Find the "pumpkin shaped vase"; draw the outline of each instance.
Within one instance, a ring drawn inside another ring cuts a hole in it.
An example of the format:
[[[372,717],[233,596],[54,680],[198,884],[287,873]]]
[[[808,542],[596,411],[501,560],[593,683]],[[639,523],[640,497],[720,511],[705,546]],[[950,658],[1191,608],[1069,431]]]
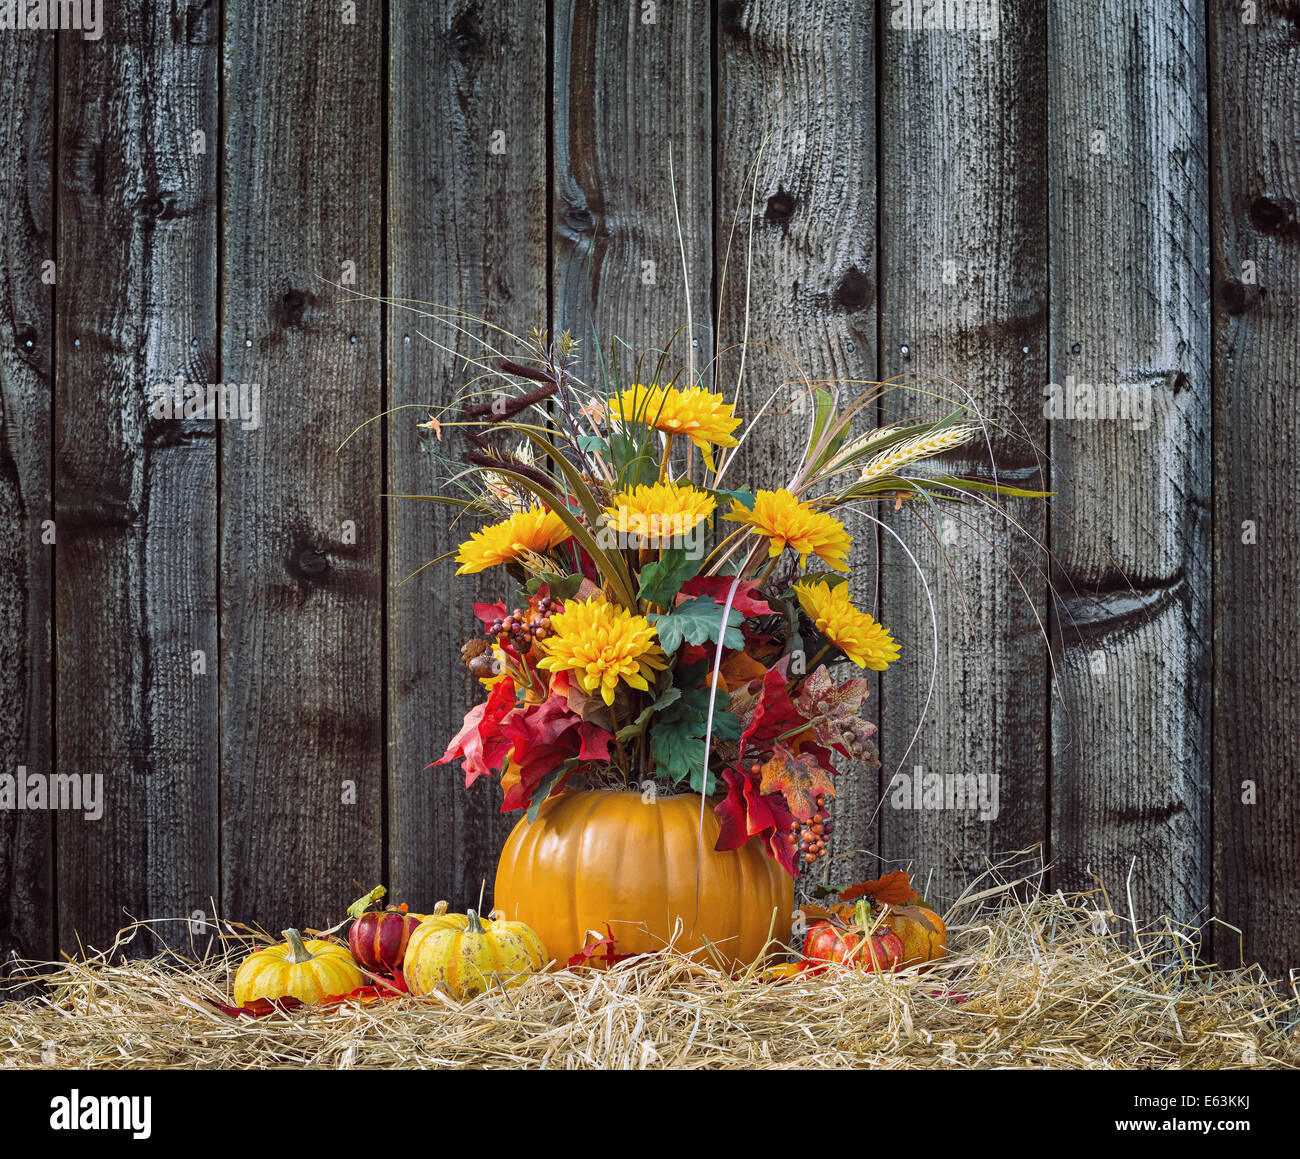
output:
[[[497,870],[494,904],[510,918],[527,922],[538,932],[558,968],[583,949],[588,930],[604,935],[608,925],[618,954],[649,953],[672,946],[701,960],[736,970],[783,948],[790,931],[793,908],[793,878],[754,841],[730,851],[715,851],[720,825],[711,805],[696,795],[646,796],[634,791],[574,791],[551,796],[542,805],[535,821],[520,820],[506,841]]]

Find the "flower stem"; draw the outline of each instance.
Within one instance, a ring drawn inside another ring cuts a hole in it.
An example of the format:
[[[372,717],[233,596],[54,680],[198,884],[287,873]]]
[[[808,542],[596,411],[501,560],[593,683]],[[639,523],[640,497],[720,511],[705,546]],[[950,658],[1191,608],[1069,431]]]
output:
[[[663,482],[666,476],[672,449],[674,437],[673,432],[667,432],[665,446],[664,454],[659,474],[659,482]]]

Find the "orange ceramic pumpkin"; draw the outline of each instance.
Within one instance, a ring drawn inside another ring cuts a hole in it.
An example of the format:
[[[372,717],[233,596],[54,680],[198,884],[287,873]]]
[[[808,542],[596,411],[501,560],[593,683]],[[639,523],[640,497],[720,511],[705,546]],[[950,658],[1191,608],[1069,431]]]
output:
[[[675,925],[681,924],[673,945],[706,961],[715,960],[704,947],[711,943],[721,965],[740,968],[762,957],[771,938],[777,951],[789,933],[793,906],[793,880],[756,840],[728,852],[714,850],[720,826],[710,804],[693,795],[647,798],[635,791],[584,791],[559,794],[543,802],[536,821],[520,820],[506,841],[497,870],[494,904],[510,919],[524,921],[535,929],[560,968],[583,948],[586,932],[612,930],[617,954],[653,953],[674,939]]]

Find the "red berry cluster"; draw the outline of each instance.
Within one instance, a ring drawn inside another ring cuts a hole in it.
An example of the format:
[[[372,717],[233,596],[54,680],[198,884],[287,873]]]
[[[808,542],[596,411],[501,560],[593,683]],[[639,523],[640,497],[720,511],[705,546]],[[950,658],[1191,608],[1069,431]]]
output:
[[[547,597],[534,596],[529,599],[527,607],[514,609],[505,616],[494,619],[488,626],[487,637],[503,645],[509,644],[519,653],[529,650],[534,639],[545,639],[549,634],[551,616],[562,611],[562,601]]]
[[[819,795],[816,799],[817,810],[811,820],[802,822],[797,820],[792,823],[787,839],[792,848],[797,846],[798,853],[803,861],[809,865],[826,856],[826,843],[833,831],[834,825],[826,805],[824,796]]]

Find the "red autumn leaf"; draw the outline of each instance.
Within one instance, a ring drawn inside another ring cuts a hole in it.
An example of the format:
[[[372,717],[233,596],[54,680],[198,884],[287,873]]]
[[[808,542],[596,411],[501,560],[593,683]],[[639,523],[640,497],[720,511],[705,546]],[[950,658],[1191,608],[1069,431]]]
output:
[[[501,731],[502,721],[514,710],[515,698],[514,683],[507,678],[493,687],[487,701],[471,709],[466,715],[460,732],[453,738],[443,756],[429,766],[447,763],[460,756],[466,776],[466,787],[471,786],[479,777],[500,769],[510,745]]]
[[[343,994],[326,996],[313,1006],[318,1007],[328,1007],[350,1001],[357,1001],[364,1005],[399,998],[409,993],[403,977],[399,974],[390,979],[367,974],[376,980],[373,984],[363,985]],[[229,1004],[205,997],[205,1001],[221,1012],[232,1017],[258,1018],[292,1013],[309,1005],[294,997],[274,999],[261,998],[242,1005]]]
[[[615,951],[616,943],[609,924],[606,924],[606,937],[600,937],[597,931],[589,930],[585,936],[583,948],[568,959],[568,967],[573,968],[598,960],[609,966],[635,956],[630,954],[620,954]]]
[[[567,963],[568,967],[573,968],[584,964],[597,957],[603,958],[603,951],[607,950],[612,951],[614,947],[614,939],[607,925],[607,936],[603,938],[599,937],[596,931],[587,931],[582,949],[570,956]]]
[[[784,743],[777,741],[773,756],[761,765],[759,789],[765,794],[781,794],[794,816],[803,821],[809,821],[818,809],[816,798],[821,795],[834,796],[835,790],[831,776],[824,770],[814,754],[807,752],[794,753]]]
[[[584,721],[577,726],[580,742],[578,757],[583,760],[610,761],[610,744],[613,739],[613,734],[593,724]]]
[[[493,604],[477,602],[473,604],[473,609],[476,616],[486,627],[491,625],[494,620],[503,619],[508,614],[508,610],[504,602],[499,601]]]
[[[556,695],[538,705],[526,705],[513,711],[502,722],[502,732],[512,749],[512,759],[518,767],[518,773],[503,781],[506,790],[501,811],[506,812],[529,806],[534,792],[544,779],[561,764],[575,757],[584,760],[608,760],[612,735],[571,710],[565,697]]]
[[[290,997],[276,1000],[260,999],[241,1005],[229,1004],[205,997],[205,1001],[221,1012],[232,1017],[261,1017],[292,1012],[304,1005],[300,1000]]]
[[[727,795],[714,807],[720,823],[720,830],[715,849],[722,851],[737,848],[752,838],[761,837],[770,855],[785,867],[792,876],[797,876],[796,849],[787,839],[794,818],[780,794],[762,794],[755,779],[732,768],[725,768],[720,775],[728,788]]]
[[[721,576],[700,576],[696,575],[682,586],[679,597],[692,598],[698,596],[708,596],[716,600],[719,605],[725,605],[735,577]],[[773,609],[761,598],[757,584],[743,582],[738,585],[731,606],[746,619],[775,614]]]
[[[789,695],[786,673],[787,659],[782,660],[765,674],[752,715],[743,730],[740,742],[741,757],[772,750],[778,738],[806,724],[806,720],[797,710]]]
[[[869,897],[878,903],[904,907],[912,896],[912,889],[907,871],[899,870],[886,874],[882,878],[849,886],[840,892],[841,902],[850,902],[863,897]]]

